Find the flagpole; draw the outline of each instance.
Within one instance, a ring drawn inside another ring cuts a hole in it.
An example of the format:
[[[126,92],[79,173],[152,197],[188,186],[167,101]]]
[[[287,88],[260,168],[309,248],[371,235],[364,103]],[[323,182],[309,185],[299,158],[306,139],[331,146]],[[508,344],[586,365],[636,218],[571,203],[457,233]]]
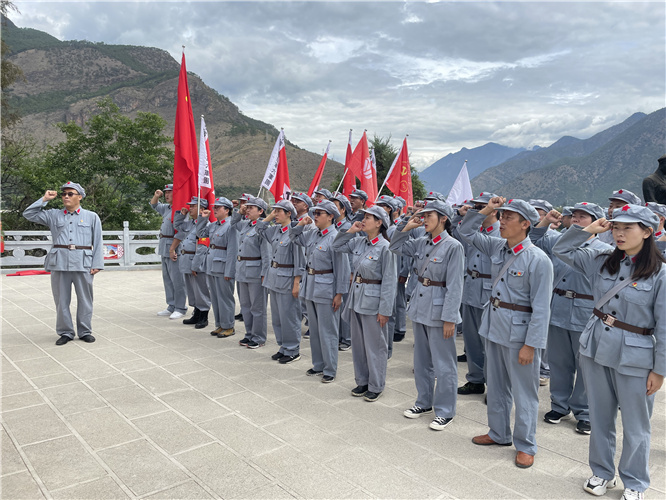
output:
[[[349,169],[347,168],[344,169],[343,175],[338,186],[335,191],[334,196],[338,196],[337,195],[347,173]]]
[[[374,203],[376,203],[380,196],[380,194],[382,190],[385,186],[388,179],[392,171],[395,166],[395,160],[394,163],[389,170],[381,187],[378,192],[377,198]],[[402,149],[402,144],[401,147],[397,154],[395,158],[398,159],[401,153]],[[405,141],[408,136],[410,135],[406,134],[405,139]]]
[[[201,192],[200,175],[200,166],[198,166],[197,171],[197,183],[198,187],[197,204],[197,219],[198,219],[200,211]],[[200,137],[203,133],[203,129],[202,128],[200,131]],[[201,115],[201,118],[203,122],[204,116],[205,115]],[[198,153],[201,154],[201,152]]]

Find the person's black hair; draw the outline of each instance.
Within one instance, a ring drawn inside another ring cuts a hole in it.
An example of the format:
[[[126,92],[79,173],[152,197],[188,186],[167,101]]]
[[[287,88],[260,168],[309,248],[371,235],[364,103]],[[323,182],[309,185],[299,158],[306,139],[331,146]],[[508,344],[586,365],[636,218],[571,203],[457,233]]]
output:
[[[642,248],[636,255],[634,260],[635,264],[634,270],[631,276],[632,280],[647,279],[660,271],[662,264],[666,262],[658,248],[653,233],[648,238],[644,240]],[[621,262],[625,256],[625,252],[616,247],[612,253],[607,258],[600,270],[606,270],[609,274],[614,275],[618,273],[621,266]],[[648,229],[643,223],[637,222],[642,229]]]
[[[444,225],[444,230],[450,235],[452,235],[452,225],[451,221],[446,215],[443,215],[438,212],[438,224],[441,223],[442,219],[445,217],[447,217],[447,219]]]

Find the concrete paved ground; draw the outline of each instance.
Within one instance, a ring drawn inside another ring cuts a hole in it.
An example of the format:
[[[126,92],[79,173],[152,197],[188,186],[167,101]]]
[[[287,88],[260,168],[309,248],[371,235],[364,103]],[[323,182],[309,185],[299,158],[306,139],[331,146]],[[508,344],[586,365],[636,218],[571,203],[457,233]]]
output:
[[[254,351],[237,346],[244,327],[237,322],[238,334],[228,339],[215,339],[207,333],[155,315],[164,306],[160,271],[104,272],[95,277],[94,345],[77,341],[55,347],[54,310],[48,276],[2,277],[2,499],[63,498],[407,498],[591,498],[580,486],[588,476],[587,455],[588,438],[575,433],[573,419],[554,426],[539,420],[537,434],[539,449],[534,467],[524,471],[513,465],[514,447],[481,447],[471,444],[471,437],[486,431],[486,409],[480,396],[459,397],[456,420],[441,433],[428,429],[429,418],[406,420],[401,413],[414,403],[411,333],[397,348],[390,363],[385,394],[374,404],[349,396],[354,383],[351,352],[340,352],[338,379],[331,385],[303,374],[311,366],[308,340],[303,340],[301,361],[283,367],[269,358],[276,350],[272,330],[267,345]],[[654,409],[651,465],[652,485],[647,498],[665,498],[665,401],[663,388]],[[540,388],[540,418],[549,408],[548,386]],[[606,497],[619,499],[622,488],[610,491]],[[459,365],[461,384],[467,367]]]

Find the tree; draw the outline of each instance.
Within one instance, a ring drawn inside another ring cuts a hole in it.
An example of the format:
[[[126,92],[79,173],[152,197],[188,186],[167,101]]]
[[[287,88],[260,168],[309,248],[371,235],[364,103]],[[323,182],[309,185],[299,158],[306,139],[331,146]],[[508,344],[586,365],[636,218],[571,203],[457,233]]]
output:
[[[98,213],[105,229],[114,230],[122,229],[122,221],[129,221],[132,228],[141,229],[154,228],[159,222],[159,217],[150,207],[148,202],[157,188],[161,188],[170,179],[174,153],[166,146],[172,139],[162,133],[166,122],[157,114],[140,112],[134,120],[120,114],[119,109],[109,98],[98,101],[99,112],[87,121],[85,129],[72,122],[56,125],[65,135],[64,141],[47,149],[43,154],[32,155],[29,151],[14,156],[15,162],[6,171],[3,154],[3,190],[2,195],[5,212],[5,228],[20,229],[32,226],[19,215],[27,206],[41,196],[46,189],[58,189],[69,180],[80,183],[86,190],[85,207]]]
[[[383,183],[394,160],[399,151],[399,147],[391,145],[391,136],[384,138],[375,135],[370,142],[370,147],[374,148],[377,167],[377,178],[379,186]],[[411,171],[412,177],[412,188],[414,200],[423,199],[426,194],[425,186],[419,178],[418,174],[412,167]],[[385,186],[378,195],[394,195]]]

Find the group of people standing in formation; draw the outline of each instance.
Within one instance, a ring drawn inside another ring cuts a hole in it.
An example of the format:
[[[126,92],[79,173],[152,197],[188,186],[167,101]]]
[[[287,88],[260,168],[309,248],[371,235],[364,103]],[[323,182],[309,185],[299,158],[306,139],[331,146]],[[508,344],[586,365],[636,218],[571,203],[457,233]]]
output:
[[[583,201],[558,213],[547,200],[509,200],[488,192],[453,208],[435,191],[410,208],[401,197],[381,196],[368,208],[366,193],[358,189],[348,197],[319,188],[312,198],[300,192],[269,207],[263,199],[244,194],[238,201],[218,197],[211,208],[206,200],[193,197],[188,208],[172,214],[172,184],[156,191],[150,205],[163,216],[158,245],[168,307],[157,314],[201,329],[208,326],[209,310],[213,308],[215,328],[209,333],[223,339],[235,334],[235,321],[242,319],[246,329],[239,345],[256,350],[267,341],[267,308],[269,296],[273,328],[279,349],[271,358],[283,365],[300,359],[302,320],[306,321],[313,364],[305,373],[327,384],[335,380],[339,351],[352,350],[356,385],[350,395],[374,402],[383,394],[393,343],[405,339],[407,314],[413,323],[416,401],[403,415],[411,420],[432,413],[431,430],[444,430],[455,418],[457,396],[486,393],[489,433],[472,438],[474,445],[516,446],[515,465],[525,469],[534,463],[539,386],[549,371],[551,408],[543,418],[554,425],[573,416],[577,433],[590,436],[589,461],[593,474],[583,485],[585,491],[597,496],[616,486],[614,462],[617,412],[621,409],[624,441],[618,471],[625,488],[623,500],[641,499],[649,485],[650,420],[655,396],[666,374],[666,205],[643,203],[638,196],[622,188],[610,194],[608,209]],[[91,334],[92,273],[102,267],[95,256],[101,243],[101,224],[69,199],[86,196],[82,187],[70,182],[62,186],[65,210],[43,210],[56,193],[51,191],[24,211],[25,218],[51,227],[54,246],[47,258],[58,312],[57,331],[60,345],[75,337],[69,309],[69,290],[73,281],[79,297],[78,332],[82,339]],[[461,324],[468,369],[467,382],[459,388],[455,334]],[[90,285],[90,308],[85,301],[78,289]],[[237,290],[241,313],[235,317],[234,286]],[[88,272],[89,280],[70,276],[73,271]],[[187,302],[195,309],[187,319]],[[510,415],[515,404],[513,432]],[[212,210],[217,222],[208,222]]]

